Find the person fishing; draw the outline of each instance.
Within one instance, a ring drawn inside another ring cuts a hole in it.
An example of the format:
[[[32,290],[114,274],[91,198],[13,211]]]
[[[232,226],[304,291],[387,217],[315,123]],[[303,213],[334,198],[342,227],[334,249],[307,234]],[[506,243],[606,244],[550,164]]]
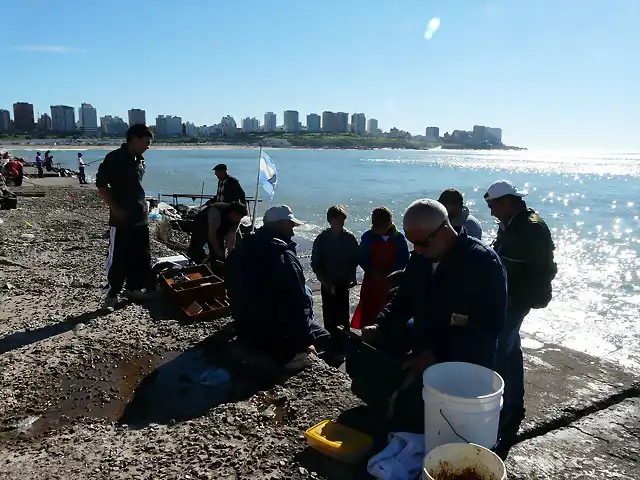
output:
[[[374,324],[377,316],[386,304],[389,288],[387,278],[392,272],[403,270],[409,258],[409,251],[406,239],[393,223],[392,212],[386,207],[382,206],[374,209],[372,213],[372,227],[362,235],[359,248],[360,252],[360,259],[359,264],[365,273],[360,294],[360,301],[353,316],[351,324],[352,328],[359,329]]]
[[[78,152],[77,157],[78,155],[78,171],[79,171],[78,175],[79,183],[82,184],[89,184],[86,180],[85,167],[86,165],[83,159],[83,156],[81,152]]]
[[[232,251],[235,242],[229,240],[235,238],[241,219],[248,214],[247,206],[238,202],[227,203],[223,202],[206,204],[196,216],[193,223],[190,243],[186,255],[197,264],[203,263],[207,255],[204,249],[205,244],[209,246],[209,255],[211,263],[217,260],[224,261],[225,257],[225,247]]]
[[[238,179],[229,175],[227,165],[223,164],[218,164],[213,169],[218,181],[217,193],[215,199],[210,203],[219,202],[228,202],[226,203],[238,202],[246,205],[246,195]]]

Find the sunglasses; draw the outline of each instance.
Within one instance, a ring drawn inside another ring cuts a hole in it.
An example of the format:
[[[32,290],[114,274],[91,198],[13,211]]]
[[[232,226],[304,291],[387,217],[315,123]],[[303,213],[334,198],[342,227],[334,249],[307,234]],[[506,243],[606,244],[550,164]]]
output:
[[[447,224],[447,220],[445,220],[430,234],[425,238],[423,240],[415,241],[412,242],[414,246],[423,247],[428,247],[441,229]]]

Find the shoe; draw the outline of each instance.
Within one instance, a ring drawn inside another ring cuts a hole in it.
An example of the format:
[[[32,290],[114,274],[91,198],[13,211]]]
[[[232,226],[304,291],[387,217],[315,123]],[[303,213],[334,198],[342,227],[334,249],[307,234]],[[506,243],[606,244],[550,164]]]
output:
[[[127,292],[127,296],[130,300],[138,302],[142,302],[147,301],[154,299],[158,296],[158,290],[144,290],[140,289],[138,290],[131,290]]]
[[[102,306],[102,311],[107,312],[113,312],[118,304],[118,297],[106,296]]]

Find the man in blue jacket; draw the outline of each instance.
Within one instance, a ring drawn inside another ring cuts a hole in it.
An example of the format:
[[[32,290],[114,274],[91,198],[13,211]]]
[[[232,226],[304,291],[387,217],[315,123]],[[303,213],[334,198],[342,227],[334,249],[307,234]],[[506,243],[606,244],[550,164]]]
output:
[[[331,342],[329,333],[314,321],[312,292],[306,286],[302,267],[296,255],[296,244],[292,241],[294,227],[302,224],[287,205],[277,205],[269,208],[265,213],[262,227],[244,238],[238,246],[227,257],[225,282],[239,339],[253,348],[270,356],[279,363],[286,364],[299,357],[317,353],[328,349],[327,344]]]
[[[421,386],[420,374],[433,363],[456,361],[474,363],[491,369],[495,367],[498,337],[504,326],[507,301],[507,283],[505,271],[498,255],[491,249],[475,238],[468,236],[463,227],[452,227],[445,207],[435,200],[421,199],[411,204],[404,215],[403,224],[407,239],[415,246],[397,292],[378,317],[375,325],[363,329],[362,336],[363,340],[402,358],[406,368],[412,372],[417,387],[407,389],[418,401],[409,403],[419,410],[421,403],[419,393]],[[398,346],[407,345],[411,351],[398,351]],[[409,329],[406,325],[413,318]]]

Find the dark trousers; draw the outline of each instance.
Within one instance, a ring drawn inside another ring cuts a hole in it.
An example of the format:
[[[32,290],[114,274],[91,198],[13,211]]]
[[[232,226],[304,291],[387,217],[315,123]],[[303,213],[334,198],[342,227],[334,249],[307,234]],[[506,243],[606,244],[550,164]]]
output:
[[[87,182],[86,183],[85,167],[79,167],[79,172],[78,177],[80,185],[81,184],[86,184]]]
[[[345,330],[349,331],[350,317],[350,300],[348,288],[336,288],[333,294],[321,286],[322,309],[324,325],[326,329],[331,335],[334,349],[338,352],[344,352],[345,348],[344,343],[344,335],[340,334],[338,327],[342,326]]]
[[[208,245],[207,235],[196,231],[197,232],[192,232],[189,246],[187,252],[187,257],[197,264],[203,263],[207,255],[204,249],[205,245]],[[213,248],[209,244],[209,257],[212,263],[217,260],[224,261],[225,257],[218,257]],[[222,239],[218,238],[219,245],[224,249],[224,236]]]
[[[506,437],[515,433],[524,413],[524,397],[525,393],[523,355],[521,344],[520,329],[524,319],[529,312],[529,308],[508,307],[505,327],[499,337],[498,342],[498,350],[496,360],[496,372],[503,378],[505,385],[503,397],[504,401],[501,417],[501,436]],[[515,432],[509,432],[513,428]]]
[[[120,293],[125,283],[129,291],[145,288],[150,289],[155,288],[155,280],[152,273],[150,252],[149,229],[148,225],[136,226],[111,227],[110,234],[109,252],[106,265],[108,285],[107,294],[114,297]]]
[[[39,178],[43,178],[43,170],[42,165],[37,165],[38,176]]]

